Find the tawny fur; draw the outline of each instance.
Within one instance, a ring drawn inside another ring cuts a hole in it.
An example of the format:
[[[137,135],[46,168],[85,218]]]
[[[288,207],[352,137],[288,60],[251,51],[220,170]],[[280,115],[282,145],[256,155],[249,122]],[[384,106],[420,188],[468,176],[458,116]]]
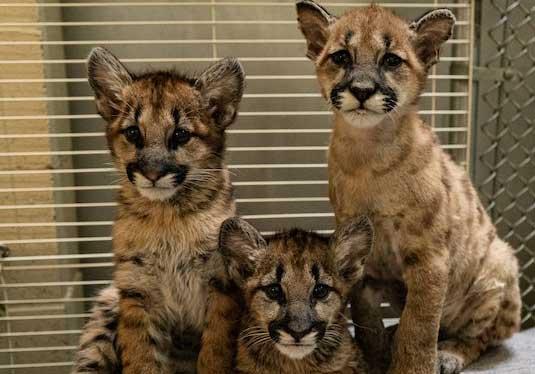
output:
[[[318,373],[363,374],[370,373],[359,348],[349,334],[346,317],[344,313],[351,288],[363,275],[364,259],[371,249],[373,233],[368,219],[353,220],[342,226],[329,238],[313,233],[295,229],[263,238],[258,231],[244,221],[234,218],[226,221],[221,227],[220,246],[230,279],[238,285],[242,295],[240,309],[227,316],[231,321],[238,319],[236,367],[230,372],[244,374],[303,374]],[[205,336],[213,332],[205,329]]]
[[[411,24],[378,6],[350,10],[338,19],[311,1],[301,1],[297,4],[300,27],[307,40],[309,57],[314,61],[322,93],[333,107],[334,122],[328,157],[330,198],[339,224],[362,214],[371,216],[376,232],[376,244],[366,264],[366,279],[354,304],[354,319],[358,325],[363,296],[376,307],[382,300],[400,306],[401,316],[396,335],[390,372],[395,374],[430,373],[456,373],[476,359],[488,346],[500,343],[519,329],[521,302],[519,293],[517,261],[510,246],[500,240],[464,169],[456,165],[442,149],[431,127],[422,121],[417,112],[418,99],[425,85],[429,69],[438,59],[440,47],[451,35],[455,18],[449,10],[434,10]],[[341,49],[349,52],[343,58],[332,55]],[[401,61],[394,57],[384,58],[389,53],[395,54]],[[369,330],[359,331],[366,336]],[[437,346],[440,329],[441,339]]]
[[[197,77],[189,78],[174,72],[153,72],[134,76],[109,52],[100,48],[91,53],[88,65],[90,83],[95,92],[97,108],[107,123],[106,132],[109,146],[121,180],[116,220],[113,227],[113,247],[115,267],[112,288],[105,291],[110,297],[108,308],[118,317],[103,330],[104,321],[100,319],[98,306],[84,332],[75,370],[105,373],[110,373],[108,362],[115,352],[117,364],[125,374],[190,373],[195,371],[208,294],[208,280],[222,272],[222,263],[214,254],[217,247],[219,227],[224,220],[236,213],[229,173],[224,163],[225,128],[233,122],[243,90],[243,72],[237,60],[227,59],[216,63]],[[136,139],[127,133],[137,126]],[[184,130],[192,136],[184,139]]]

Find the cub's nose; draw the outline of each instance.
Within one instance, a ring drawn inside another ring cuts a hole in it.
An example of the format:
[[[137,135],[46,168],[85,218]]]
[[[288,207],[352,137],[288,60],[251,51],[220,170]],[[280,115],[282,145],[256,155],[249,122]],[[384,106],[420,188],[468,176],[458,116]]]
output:
[[[142,173],[144,177],[148,179],[149,181],[153,182],[153,184],[162,177],[168,173],[164,173],[163,170],[144,170]]]
[[[376,92],[376,88],[366,87],[363,88],[355,86],[351,86],[349,89],[350,91],[359,101],[362,104],[368,99]]]
[[[301,339],[307,335],[312,332],[312,326],[308,326],[308,327],[294,329],[288,326],[289,327],[286,327],[285,331],[294,338],[295,342],[299,342]]]

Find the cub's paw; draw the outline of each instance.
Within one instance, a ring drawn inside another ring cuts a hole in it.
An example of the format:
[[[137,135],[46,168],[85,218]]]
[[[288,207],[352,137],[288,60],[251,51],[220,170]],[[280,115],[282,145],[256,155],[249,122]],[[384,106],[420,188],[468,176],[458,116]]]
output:
[[[461,358],[454,354],[450,352],[444,351],[439,350],[438,354],[437,367],[437,374],[459,374],[463,368],[463,362]]]

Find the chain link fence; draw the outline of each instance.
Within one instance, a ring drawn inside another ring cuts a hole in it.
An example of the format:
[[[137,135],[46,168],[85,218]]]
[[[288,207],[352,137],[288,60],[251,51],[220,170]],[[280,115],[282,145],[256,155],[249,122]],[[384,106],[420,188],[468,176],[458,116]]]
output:
[[[521,267],[521,284],[523,300],[523,328],[535,326],[535,133],[534,123],[535,113],[535,3],[531,0],[522,1],[500,0],[478,0],[476,4],[476,34],[479,46],[476,51],[479,66],[474,67],[476,91],[473,146],[474,150],[473,171],[482,197],[501,236],[515,248]]]

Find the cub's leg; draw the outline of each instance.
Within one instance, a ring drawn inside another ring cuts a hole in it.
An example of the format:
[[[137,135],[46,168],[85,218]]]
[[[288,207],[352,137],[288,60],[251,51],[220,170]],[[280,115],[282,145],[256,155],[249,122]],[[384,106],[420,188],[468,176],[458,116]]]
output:
[[[389,373],[394,374],[429,374],[434,373],[436,369],[437,345],[441,316],[448,283],[449,261],[449,255],[446,247],[432,244],[437,242],[423,234],[419,237],[409,236],[407,242],[400,245],[400,253],[403,264],[403,276],[407,289],[407,298],[395,336],[392,363]]]
[[[223,291],[222,287],[217,286],[211,288],[209,292],[209,300],[204,328],[202,338],[201,348],[197,362],[197,374],[228,374],[235,373],[234,368],[235,358],[237,350],[237,343],[242,306],[239,293],[237,288]]]
[[[486,261],[484,270],[475,282],[463,306],[461,315],[451,322],[452,326],[446,327],[446,332],[449,336],[446,340],[439,342],[439,361],[438,374],[452,374],[457,373],[474,361],[490,346],[497,345],[504,340],[510,337],[520,329],[521,300],[517,277],[518,269],[516,259],[512,257],[512,252],[506,244],[500,240],[496,240],[491,247],[492,257]]]
[[[168,374],[172,373],[165,354],[169,347],[169,343],[167,337],[170,334],[165,334],[162,329],[157,328],[148,311],[150,303],[144,294],[133,291],[122,291],[119,303],[119,322],[117,332],[117,341],[123,367],[122,374]]]

